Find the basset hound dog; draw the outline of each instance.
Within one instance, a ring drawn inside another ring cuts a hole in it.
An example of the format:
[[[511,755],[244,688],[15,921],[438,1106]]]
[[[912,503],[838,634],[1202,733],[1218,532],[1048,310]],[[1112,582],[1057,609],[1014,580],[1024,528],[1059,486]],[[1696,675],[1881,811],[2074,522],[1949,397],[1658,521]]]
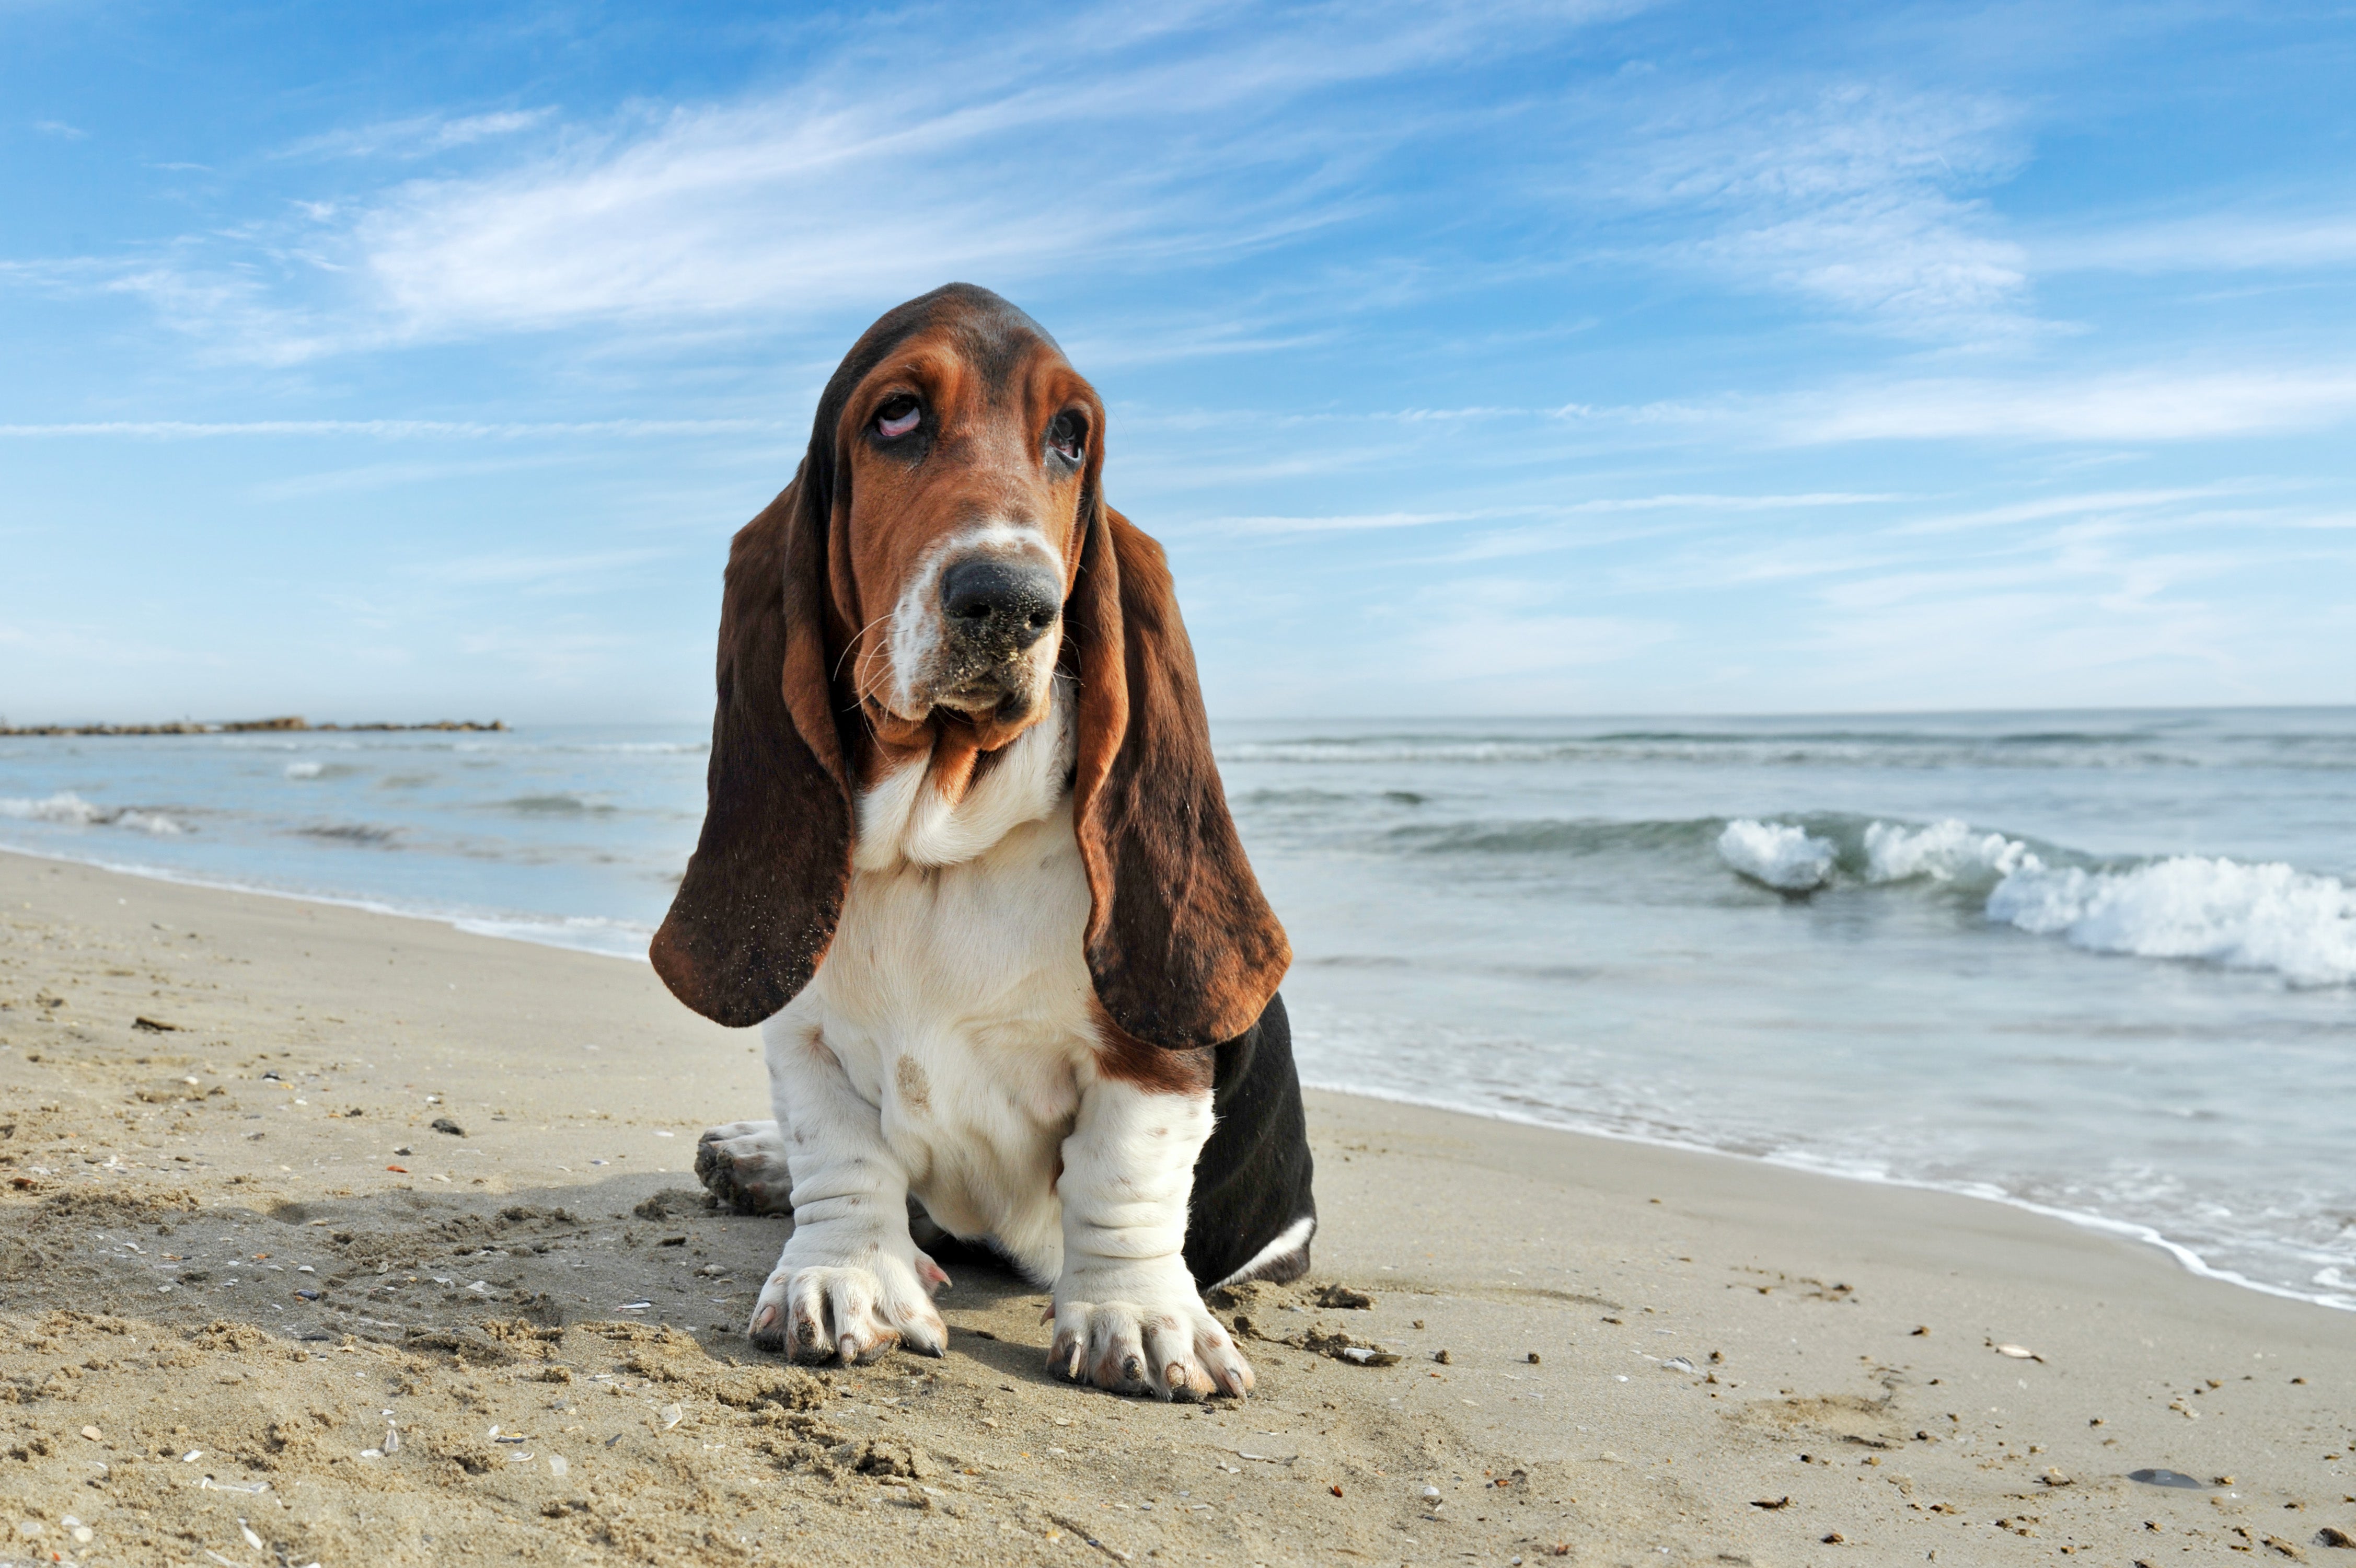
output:
[[[796,480],[734,538],[725,575],[706,815],[698,845],[650,955],[681,1002],[727,1026],[761,1025],[775,1116],[708,1130],[697,1155],[706,1187],[737,1208],[792,1213],[794,1227],[749,1322],[754,1343],[806,1359],[861,1360],[895,1346],[941,1355],[948,1333],[931,1298],[948,1276],[924,1248],[952,1239],[992,1251],[1052,1294],[1051,1369],[1111,1390],[1180,1399],[1248,1392],[1252,1369],[1201,1297],[1210,1285],[1303,1273],[1316,1221],[1303,1111],[1279,985],[1290,950],[1242,851],[1215,769],[1192,651],[1161,547],[1104,502],[1105,407],[1043,328],[989,290],[953,284],[889,311],[859,339],[825,387]]]

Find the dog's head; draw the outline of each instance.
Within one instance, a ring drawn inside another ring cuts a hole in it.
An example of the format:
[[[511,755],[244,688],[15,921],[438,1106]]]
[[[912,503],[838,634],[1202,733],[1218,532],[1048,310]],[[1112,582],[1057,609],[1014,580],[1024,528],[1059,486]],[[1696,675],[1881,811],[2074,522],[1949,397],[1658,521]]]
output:
[[[649,956],[676,995],[701,1013],[733,1026],[760,1022],[793,999],[825,956],[849,884],[855,791],[884,774],[928,760],[936,788],[962,790],[977,757],[997,750],[1044,716],[1059,670],[1077,686],[1075,827],[1093,899],[1085,951],[1106,1022],[1138,1041],[1188,1049],[1215,1044],[1249,1028],[1289,964],[1290,950],[1237,843],[1213,759],[1192,655],[1160,548],[1102,501],[1103,404],[1042,328],[990,291],[955,284],[890,311],[862,337],[826,386],[797,480],[735,538],[725,580],[707,814],[700,844]]]
[[[851,688],[889,753],[937,741],[942,730],[971,730],[982,749],[993,749],[1044,714],[1061,643],[1060,624],[1076,572],[1101,464],[1102,403],[1045,332],[1019,310],[985,290],[954,285],[886,315],[853,349],[826,390],[813,437],[831,448],[830,609],[848,637],[842,648]]]

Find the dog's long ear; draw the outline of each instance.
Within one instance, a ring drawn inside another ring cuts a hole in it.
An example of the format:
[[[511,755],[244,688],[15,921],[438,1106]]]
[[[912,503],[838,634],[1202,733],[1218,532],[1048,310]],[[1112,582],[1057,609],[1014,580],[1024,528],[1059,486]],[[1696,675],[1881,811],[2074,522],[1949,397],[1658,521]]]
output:
[[[1241,1036],[1258,1017],[1291,961],[1289,942],[1252,874],[1235,830],[1213,757],[1197,672],[1161,546],[1092,496],[1085,508],[1082,559],[1066,616],[1080,684],[1074,820],[1093,901],[1084,949],[1098,1002],[1114,1025],[1141,1042],[1170,1048],[1202,1048]]]
[[[718,699],[708,771],[708,806],[699,844],[648,956],[676,997],[698,1013],[731,1027],[755,1025],[782,1009],[807,984],[832,939],[849,882],[852,819],[845,754],[830,700],[825,592],[830,516],[825,457],[815,443],[794,483],[734,538],[726,572],[718,652]]]

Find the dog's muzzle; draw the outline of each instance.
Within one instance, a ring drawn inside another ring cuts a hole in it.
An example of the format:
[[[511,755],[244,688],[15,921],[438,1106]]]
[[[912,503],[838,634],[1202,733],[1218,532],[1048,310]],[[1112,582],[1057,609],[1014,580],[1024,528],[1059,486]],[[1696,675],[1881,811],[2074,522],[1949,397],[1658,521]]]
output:
[[[957,563],[942,575],[942,612],[951,644],[965,655],[989,660],[1006,660],[1027,651],[1058,622],[1061,613],[1061,583],[1056,576],[1039,566],[991,558],[977,558]]]
[[[1001,718],[1030,710],[1045,689],[1037,650],[1061,619],[1061,579],[1044,566],[1000,556],[971,556],[951,565],[942,574],[939,614],[943,633],[932,660],[933,703],[980,716],[986,713]]]

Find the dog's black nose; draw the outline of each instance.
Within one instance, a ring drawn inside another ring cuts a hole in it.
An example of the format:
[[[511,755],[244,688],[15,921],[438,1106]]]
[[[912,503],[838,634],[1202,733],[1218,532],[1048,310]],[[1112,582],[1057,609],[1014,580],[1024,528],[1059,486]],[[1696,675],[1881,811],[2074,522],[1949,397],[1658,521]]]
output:
[[[1060,614],[1060,579],[1042,567],[991,558],[963,560],[949,567],[943,576],[943,609],[952,631],[959,637],[1017,650],[1027,649],[1056,623]]]

